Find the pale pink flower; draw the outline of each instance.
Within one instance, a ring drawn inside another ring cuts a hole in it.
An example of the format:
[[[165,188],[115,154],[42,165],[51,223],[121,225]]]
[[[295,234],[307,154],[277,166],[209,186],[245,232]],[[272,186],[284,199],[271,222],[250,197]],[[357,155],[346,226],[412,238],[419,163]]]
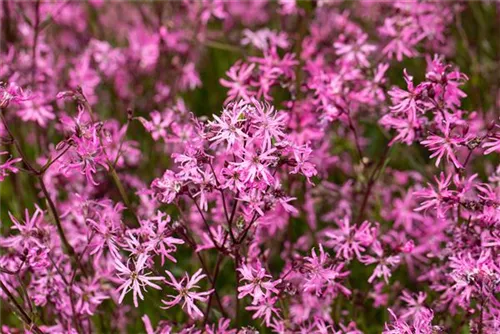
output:
[[[202,269],[200,269],[190,278],[187,272],[181,281],[177,281],[175,277],[168,271],[165,271],[171,280],[165,282],[174,288],[178,293],[178,295],[168,295],[166,296],[172,300],[164,300],[162,301],[165,305],[164,309],[168,309],[182,302],[182,308],[186,310],[189,316],[194,319],[204,317],[202,312],[195,303],[195,301],[206,302],[208,298],[207,296],[211,294],[214,290],[210,290],[203,292],[192,291],[193,289],[197,289],[200,287],[196,284],[207,275],[202,274]]]
[[[399,255],[385,255],[381,246],[379,242],[373,243],[372,249],[376,255],[376,257],[368,255],[365,255],[360,258],[360,262],[366,265],[377,263],[377,265],[374,270],[371,276],[369,277],[368,282],[371,283],[377,278],[383,277],[387,285],[389,283],[389,279],[392,275],[392,270],[399,265],[401,260]]]
[[[377,49],[375,45],[367,43],[368,34],[362,34],[361,36],[357,36],[352,43],[337,42],[333,43],[336,50],[336,54],[340,56],[343,61],[350,63],[358,64],[363,67],[368,67],[370,64],[367,57]]]
[[[446,122],[443,133],[444,137],[436,135],[429,135],[426,139],[420,143],[429,148],[433,153],[430,158],[438,157],[437,158],[435,165],[438,166],[443,156],[445,156],[447,160],[452,162],[456,168],[461,168],[462,164],[458,160],[455,153],[458,147],[468,140],[468,138],[460,135],[456,136],[451,136],[450,123]]]
[[[22,103],[21,108],[17,111],[17,115],[24,121],[32,121],[36,122],[39,126],[44,127],[48,126],[49,121],[54,120],[56,116],[53,111],[53,107],[49,104],[46,103],[39,98],[27,100]]]
[[[242,100],[237,103],[229,104],[222,112],[221,118],[215,114],[213,115],[214,121],[209,122],[210,131],[215,134],[209,137],[209,141],[213,141],[212,145],[216,145],[222,142],[226,142],[228,151],[235,143],[240,142],[249,136],[242,130],[242,124],[245,120],[249,106]]]
[[[271,298],[266,298],[262,300],[258,304],[249,306],[246,307],[246,310],[255,311],[254,315],[252,317],[253,319],[262,318],[266,326],[270,326],[272,317],[279,317],[279,309],[274,306],[278,298],[276,297]]]
[[[152,273],[145,273],[144,270],[147,269],[145,265],[148,258],[147,256],[139,256],[138,260],[133,262],[133,269],[131,269],[129,264],[125,265],[119,260],[115,258],[114,264],[120,278],[124,281],[121,286],[117,290],[117,292],[121,292],[118,302],[121,304],[125,296],[129,291],[133,291],[133,300],[135,307],[138,307],[138,297],[142,300],[144,300],[144,296],[141,290],[146,290],[147,286],[149,286],[160,291],[161,287],[152,281],[163,281],[165,277],[157,276],[148,276]]]
[[[15,164],[22,161],[22,158],[15,158],[9,157],[4,163],[0,164],[0,182],[4,181],[5,179],[9,174],[10,173],[14,174],[18,172],[19,172],[19,168],[15,166]],[[5,152],[0,152],[0,156],[3,155],[9,154],[10,153],[3,151]]]

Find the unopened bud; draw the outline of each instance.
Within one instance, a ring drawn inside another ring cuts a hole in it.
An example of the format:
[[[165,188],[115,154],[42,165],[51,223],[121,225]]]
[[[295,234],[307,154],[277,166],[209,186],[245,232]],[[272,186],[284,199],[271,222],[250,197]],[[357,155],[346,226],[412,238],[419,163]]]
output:
[[[492,131],[494,129],[495,125],[495,121],[492,121],[488,124],[487,129],[488,131]]]
[[[435,91],[433,87],[431,87],[427,92],[428,97],[432,99],[435,97]]]
[[[469,131],[470,128],[468,124],[466,124],[462,129],[462,135],[465,137]]]
[[[59,151],[62,150],[65,146],[66,148],[67,143],[66,141],[62,141],[58,143],[55,148],[57,150],[55,151]]]
[[[63,99],[70,98],[74,98],[74,91],[60,91],[56,96],[57,99]]]

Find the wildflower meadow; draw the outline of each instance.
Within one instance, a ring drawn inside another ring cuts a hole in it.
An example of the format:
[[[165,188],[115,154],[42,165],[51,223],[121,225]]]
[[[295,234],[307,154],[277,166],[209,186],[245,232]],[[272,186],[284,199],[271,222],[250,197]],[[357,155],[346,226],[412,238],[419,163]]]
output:
[[[167,1],[51,0],[0,0],[0,332],[4,334],[182,333],[187,334],[321,333],[326,334],[500,334],[500,3],[493,1],[187,0]]]

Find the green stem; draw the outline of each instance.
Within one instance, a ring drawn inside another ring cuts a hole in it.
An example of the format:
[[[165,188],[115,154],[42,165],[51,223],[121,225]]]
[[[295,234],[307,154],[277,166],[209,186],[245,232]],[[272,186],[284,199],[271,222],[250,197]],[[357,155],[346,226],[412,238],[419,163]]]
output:
[[[26,325],[36,333],[39,334],[43,334],[43,333],[36,324],[27,313],[24,309],[17,301],[15,298],[1,280],[0,281],[0,287],[7,296],[18,312],[21,319]]]

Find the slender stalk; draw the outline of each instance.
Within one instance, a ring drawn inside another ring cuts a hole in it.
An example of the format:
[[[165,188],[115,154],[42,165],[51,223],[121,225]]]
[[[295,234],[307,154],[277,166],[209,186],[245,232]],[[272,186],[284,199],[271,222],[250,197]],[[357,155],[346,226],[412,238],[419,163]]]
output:
[[[359,157],[360,162],[364,165],[365,165],[364,159],[363,158],[364,156],[360,145],[359,140],[358,134],[356,128],[355,128],[351,117],[350,112],[346,112],[346,113],[348,120],[349,127],[353,133],[354,136],[356,149]]]
[[[2,7],[4,15],[3,16],[5,19],[5,23],[4,21],[2,29],[3,27],[4,34],[6,38],[6,42],[13,42],[15,38],[15,36],[11,23],[12,22],[11,17],[10,9],[8,1],[2,1]]]
[[[252,218],[252,219],[239,238],[238,237],[237,244],[241,244],[243,242],[247,235],[250,229],[253,225],[257,219],[258,214],[256,213],[254,213],[254,215]]]
[[[373,187],[376,181],[376,177],[377,173],[383,165],[384,164],[389,151],[391,146],[387,145],[379,161],[375,167],[373,169],[368,181],[365,193],[364,194],[363,198],[358,217],[356,221],[357,223],[361,223],[364,217],[364,215],[367,205],[369,197],[371,193]]]
[[[21,275],[18,273],[17,272],[16,277],[20,285],[20,288],[23,295],[23,297],[27,302],[30,309],[30,313],[33,314],[34,312],[34,306],[31,299],[28,294],[26,286],[22,279]]]
[[[216,49],[232,52],[237,53],[243,53],[243,51],[241,48],[235,47],[229,44],[227,44],[213,40],[208,40],[208,39],[203,42],[203,43],[205,46]]]
[[[229,216],[226,203],[225,197],[223,189],[220,188],[220,184],[219,182],[213,166],[212,163],[209,163],[209,165],[214,176],[218,189],[221,194],[222,199],[223,203],[223,209],[226,219],[229,225]]]
[[[235,323],[237,328],[239,324],[239,314],[240,302],[238,297],[238,293],[239,281],[240,280],[239,275],[239,271],[237,270],[239,265],[239,252],[237,251],[236,250],[234,263],[235,273],[235,281],[236,279],[235,286]]]
[[[113,168],[115,168],[121,154],[122,149],[126,134],[128,130],[130,122],[130,118],[127,122],[125,132],[122,138],[121,138],[117,153],[117,154],[112,164]]]
[[[59,234],[62,242],[68,253],[72,256],[74,256],[75,252],[73,248],[69,243],[66,237],[59,218],[59,213],[58,215],[57,209],[54,204],[50,197],[50,195],[43,180],[40,176],[39,180],[42,191],[44,194],[48,203],[49,208],[53,216]]]
[[[23,295],[22,298],[26,300],[30,309],[30,313],[33,314],[34,312],[34,306],[31,299],[28,294],[27,289],[24,283],[20,274],[20,273],[26,262],[26,257],[22,262],[19,267],[16,271],[13,271],[0,267],[0,272],[10,275],[12,275],[16,277],[20,285],[21,291]]]
[[[196,254],[201,264],[203,269],[207,275],[207,276],[209,280],[213,287],[215,281],[214,280],[210,274],[207,266],[203,258],[200,253],[195,251]],[[217,303],[224,317],[227,317],[227,313],[226,313],[222,304],[221,299],[217,291],[218,290],[214,290],[214,294],[216,298]]]
[[[12,132],[4,115],[5,109],[1,107],[0,112],[0,117],[4,126],[5,129],[16,149],[21,157],[24,164],[29,172],[35,174],[35,175],[39,173],[38,170],[33,167],[29,162],[29,161],[25,155],[24,152],[20,146],[19,142],[16,140]]]
[[[43,333],[40,329],[27,313],[24,309],[17,301],[15,298],[1,280],[0,281],[0,287],[5,294],[9,299],[14,306],[18,313],[22,321],[32,330],[36,333],[39,334],[43,334]]]
[[[41,23],[38,30],[39,32],[40,33],[47,28],[54,22],[54,18],[58,17],[58,16],[62,11],[67,4],[70,3],[71,0],[66,0],[57,10],[50,15],[42,22]]]
[[[193,201],[204,223],[207,229],[209,236],[215,247],[215,248],[219,250],[223,250],[223,245],[219,245],[215,239],[215,238],[212,233],[209,225],[201,209],[195,199],[190,194],[189,196]]]
[[[219,252],[217,256],[216,264],[213,276],[213,281],[212,288],[215,292],[216,288],[216,284],[222,261],[224,258],[220,252]],[[208,321],[208,319],[212,303],[212,295],[210,295],[208,301],[204,319],[204,326]],[[227,236],[229,234],[226,234],[226,238]]]
[[[235,243],[236,241],[236,239],[232,228],[234,221],[236,211],[239,201],[235,198],[238,198],[240,193],[239,190],[238,190],[235,196],[233,205],[230,217],[228,224],[229,231],[231,238],[232,242]]]
[[[299,31],[295,46],[294,51],[299,61],[299,65],[296,67],[295,80],[295,91],[296,99],[300,99],[303,94],[301,88],[301,86],[304,80],[304,75],[303,66],[305,62],[301,57],[302,50],[303,46],[302,45],[308,29],[309,27],[309,19],[306,17],[309,16],[309,12],[307,10],[304,16],[298,16],[298,25],[297,30]]]
[[[71,146],[69,145],[67,145],[56,157],[52,159],[52,158],[40,169],[40,173],[43,173],[54,163],[68,151]]]
[[[37,49],[39,33],[40,15],[40,0],[37,0],[35,4],[35,20],[33,29],[34,29],[33,37],[32,54],[31,80],[31,84],[33,88],[35,84],[36,75],[37,63],[36,65],[37,59]]]

